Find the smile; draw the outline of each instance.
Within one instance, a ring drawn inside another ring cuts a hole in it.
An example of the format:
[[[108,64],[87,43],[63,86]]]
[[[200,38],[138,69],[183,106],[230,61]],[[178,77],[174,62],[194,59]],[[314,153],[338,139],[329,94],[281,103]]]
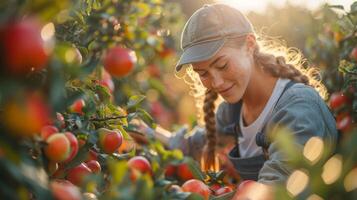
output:
[[[227,92],[232,88],[233,88],[234,84],[232,85],[228,88],[220,91],[218,91],[218,93],[223,94]]]

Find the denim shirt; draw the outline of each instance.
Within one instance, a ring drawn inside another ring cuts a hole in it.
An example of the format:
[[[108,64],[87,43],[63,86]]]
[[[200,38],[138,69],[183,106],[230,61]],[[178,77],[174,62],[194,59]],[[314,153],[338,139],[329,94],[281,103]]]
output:
[[[291,134],[293,134],[294,142],[301,153],[305,144],[311,137],[316,136],[322,138],[329,149],[334,149],[337,142],[337,131],[335,119],[327,106],[323,100],[315,90],[309,86],[300,83],[296,83],[284,92],[275,107],[268,121],[266,130],[273,133],[276,129],[278,125],[282,125],[289,129]],[[293,170],[289,165],[289,159],[278,147],[277,142],[272,141],[268,147],[269,160],[262,160],[262,155],[255,158],[247,158],[239,163],[236,167],[238,171],[242,170],[253,173],[259,162],[262,164],[256,175],[252,174],[252,177],[257,177],[256,181],[267,184],[284,183]],[[217,116],[217,130],[222,134],[235,135],[240,133],[235,129],[231,129],[239,120],[240,104],[229,104],[224,102],[219,105]],[[234,163],[239,158],[229,155],[231,161]],[[253,164],[254,166],[244,165],[244,162]],[[230,154],[235,152],[233,148]]]
[[[277,103],[266,125],[266,130],[271,130],[272,133],[277,125],[283,125],[288,128],[295,138],[294,142],[301,152],[305,144],[311,137],[315,136],[319,137],[325,141],[327,147],[333,150],[337,142],[337,131],[335,119],[326,104],[316,91],[311,87],[300,83],[296,83],[284,92]],[[269,159],[265,160],[263,156],[248,158],[239,158],[239,155],[228,155],[233,163],[237,160],[242,159],[239,166],[235,166],[238,172],[244,171],[252,174],[247,178],[256,180],[259,182],[267,184],[284,183],[293,170],[289,165],[289,159],[278,147],[277,143],[272,140],[268,149]],[[174,135],[170,142],[169,147],[182,149],[186,155],[190,155],[198,158],[205,143],[205,132],[203,128],[197,128],[189,133],[185,130],[181,130]],[[223,101],[219,106],[216,115],[216,124],[218,135],[229,135],[235,137],[240,134],[236,127],[236,123],[239,122],[240,102],[233,104],[229,104]],[[230,153],[234,153],[234,148]]]

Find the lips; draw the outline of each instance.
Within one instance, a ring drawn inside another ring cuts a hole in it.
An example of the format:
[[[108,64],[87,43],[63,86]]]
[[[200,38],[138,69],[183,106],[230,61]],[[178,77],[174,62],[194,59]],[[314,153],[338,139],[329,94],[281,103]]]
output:
[[[218,91],[218,93],[222,94],[228,91],[232,88],[233,88],[234,84],[229,87],[225,89],[221,90]]]

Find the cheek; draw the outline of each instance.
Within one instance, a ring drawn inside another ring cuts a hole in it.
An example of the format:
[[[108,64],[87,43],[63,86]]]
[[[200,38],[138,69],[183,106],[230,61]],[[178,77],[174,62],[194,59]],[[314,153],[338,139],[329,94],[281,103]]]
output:
[[[241,60],[236,63],[236,68],[235,66],[231,72],[230,72],[235,78],[237,80],[243,84],[249,80],[251,76],[252,70],[252,66],[248,59],[244,60]]]

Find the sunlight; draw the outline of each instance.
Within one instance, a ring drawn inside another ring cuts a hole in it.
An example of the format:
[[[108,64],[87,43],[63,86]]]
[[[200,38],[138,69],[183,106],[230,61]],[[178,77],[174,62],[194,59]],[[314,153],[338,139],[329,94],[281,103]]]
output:
[[[280,7],[284,6],[288,1],[290,4],[304,6],[312,10],[317,8],[321,5],[325,3],[328,3],[334,5],[343,5],[346,10],[350,10],[349,7],[354,1],[355,0],[301,0],[297,1],[285,0],[216,0],[215,2],[225,3],[237,8],[243,12],[243,13],[247,13],[251,11],[258,12],[262,13],[266,11],[266,7],[270,4]]]

